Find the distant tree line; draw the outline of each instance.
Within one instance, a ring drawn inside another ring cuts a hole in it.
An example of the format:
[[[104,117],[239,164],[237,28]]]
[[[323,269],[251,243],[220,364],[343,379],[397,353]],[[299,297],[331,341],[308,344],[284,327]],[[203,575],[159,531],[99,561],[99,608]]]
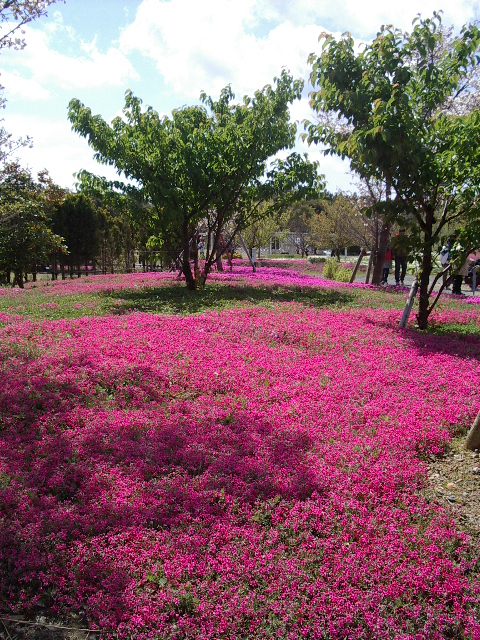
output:
[[[29,170],[21,167],[17,161],[5,165],[0,171],[0,273],[4,282],[22,287],[30,274],[35,281],[39,271],[50,272],[52,279],[79,276],[83,272],[101,273],[132,270],[136,266],[144,269],[169,266],[182,254],[182,244],[179,234],[152,233],[152,209],[128,195],[102,188],[101,180],[93,184],[89,176],[79,175],[78,192],[72,193],[54,184],[46,170],[34,178]],[[241,230],[249,250],[268,246],[272,237],[290,231],[300,238],[295,250],[302,257],[314,252],[316,248],[328,248],[339,255],[343,248],[354,245],[369,246],[371,241],[368,226],[357,197],[327,195],[327,197],[305,200],[278,210],[268,201],[258,205],[254,202],[254,222],[243,227],[227,224],[222,227],[223,243],[229,243],[232,253],[239,243],[234,237],[236,230]],[[199,220],[199,229],[205,239],[208,232],[208,220]],[[189,260],[194,260],[196,246],[189,246]],[[217,251],[221,255],[225,249],[222,244]],[[135,254],[141,263],[134,264]]]
[[[29,170],[22,168],[16,161],[5,165],[0,171],[0,272],[4,281],[22,287],[30,273],[35,281],[38,271],[49,271],[53,278],[80,275],[82,270],[111,271],[121,263],[128,269],[131,265],[131,255],[137,240],[141,241],[142,234],[128,218],[128,211],[113,208],[83,193],[72,193],[54,184],[45,170],[34,178]]]

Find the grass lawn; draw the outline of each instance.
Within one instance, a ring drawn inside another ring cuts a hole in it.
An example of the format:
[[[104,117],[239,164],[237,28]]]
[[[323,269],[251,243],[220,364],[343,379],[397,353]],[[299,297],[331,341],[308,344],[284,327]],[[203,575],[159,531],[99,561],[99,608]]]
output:
[[[305,274],[293,263],[292,268],[262,267],[255,275],[243,265],[212,277],[201,291],[190,292],[170,274],[144,274],[87,277],[72,281],[29,284],[25,290],[0,290],[0,615],[21,615],[32,621],[40,614],[72,624],[73,615],[103,638],[178,639],[216,638],[407,639],[480,638],[478,550],[473,536],[455,518],[455,512],[429,491],[431,464],[448,456],[452,437],[462,435],[480,408],[480,308],[475,299],[443,298],[434,313],[431,331],[415,330],[413,313],[408,329],[397,329],[408,292],[326,282],[314,268]]]

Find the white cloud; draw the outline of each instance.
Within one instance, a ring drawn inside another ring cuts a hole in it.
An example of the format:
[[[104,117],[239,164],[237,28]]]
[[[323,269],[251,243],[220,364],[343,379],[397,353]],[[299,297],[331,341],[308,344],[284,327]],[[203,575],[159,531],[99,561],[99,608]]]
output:
[[[28,134],[33,138],[34,145],[31,149],[25,148],[18,151],[15,155],[19,157],[22,163],[30,168],[34,174],[43,169],[47,168],[53,180],[61,186],[73,189],[75,182],[73,175],[81,169],[87,170],[95,174],[103,175],[110,179],[118,179],[118,176],[113,168],[101,165],[93,159],[93,151],[88,145],[85,139],[71,131],[69,122],[53,122],[40,117],[6,116],[5,127],[12,133],[14,138]]]
[[[250,32],[252,3],[233,0],[210,0],[200,3],[193,3],[188,0],[173,0],[169,3],[158,0],[144,0],[138,10],[135,20],[120,36],[120,49],[126,53],[138,51],[155,61],[158,69],[173,90],[191,98],[198,98],[200,90],[216,96],[221,88],[230,83],[239,95],[250,93],[273,81],[273,77],[279,74],[283,66],[288,67],[294,76],[306,75],[308,53],[316,47],[319,30],[316,26],[294,27],[289,24],[279,25],[264,37],[256,37]]]
[[[123,32],[120,38],[120,49],[126,54],[136,51],[154,60],[159,71],[173,91],[195,100],[202,89],[214,96],[229,82],[238,94],[250,93],[273,80],[283,66],[288,67],[294,76],[308,77],[309,69],[306,61],[309,53],[320,50],[318,35],[324,31],[350,31],[356,39],[370,40],[382,25],[391,23],[403,29],[409,29],[413,18],[420,12],[426,17],[439,8],[437,0],[405,0],[401,3],[387,3],[383,0],[322,2],[314,0],[206,0],[200,2],[189,0],[144,0],[139,7],[134,21]],[[459,0],[455,3],[445,2],[444,22],[449,25],[453,22],[458,26],[475,17],[478,0]]]
[[[358,190],[354,182],[355,179],[349,168],[349,163],[338,157],[329,155],[325,157],[319,150],[312,147],[308,150],[309,160],[318,160],[320,164],[319,168],[319,172],[326,175],[326,187],[330,192],[334,193],[338,191],[349,192],[355,192]]]
[[[402,2],[385,2],[385,0],[339,0],[332,2],[313,0],[258,0],[255,5],[255,13],[257,21],[264,19],[275,21],[289,21],[294,25],[328,23],[331,29],[351,32],[353,36],[367,40],[374,37],[382,24],[390,24],[403,30],[409,30],[415,16],[420,13],[424,18],[432,16],[434,11],[443,10],[443,21],[447,26],[454,25],[456,29],[478,17],[479,4],[477,0],[402,0]]]
[[[76,21],[74,30],[60,12],[52,13],[52,20],[26,28],[27,49],[15,52],[4,50],[0,59],[3,70],[0,79],[11,102],[6,112],[6,126],[15,136],[31,134],[36,143],[32,150],[21,150],[22,158],[36,170],[47,167],[56,181],[65,186],[73,187],[72,173],[84,168],[114,178],[114,170],[96,164],[85,140],[70,131],[70,125],[65,119],[57,123],[42,120],[40,115],[29,118],[15,114],[15,107],[22,101],[43,99],[51,119],[55,109],[65,117],[65,95],[62,90],[95,89],[104,110],[114,113],[120,105],[111,103],[113,95],[119,96],[111,87],[124,87],[132,80],[139,80],[136,90],[154,87],[158,81],[149,64],[135,70],[128,56],[137,52],[153,60],[168,89],[176,106],[197,100],[202,89],[216,99],[221,88],[230,83],[238,98],[261,88],[287,67],[294,77],[308,78],[310,69],[306,59],[311,51],[320,52],[319,35],[322,31],[349,32],[358,40],[370,40],[382,24],[392,24],[406,30],[410,30],[412,19],[420,12],[425,18],[441,7],[441,0],[405,0],[401,3],[387,3],[383,0],[338,0],[332,3],[325,0],[197,0],[142,0],[135,15],[131,7],[129,14],[130,24],[121,34],[120,39],[101,48],[97,40],[84,35],[81,21]],[[322,156],[317,147],[309,148],[298,141],[297,151],[307,151],[311,158],[320,160],[321,171],[328,175],[328,189],[353,189],[347,164],[336,158]],[[478,0],[444,0],[443,22],[457,27],[478,17]],[[300,121],[313,118],[306,98],[290,107],[292,118]],[[112,2],[112,38],[116,37],[120,23],[124,23],[127,16],[120,3]],[[102,43],[107,38],[100,21],[96,30]]]
[[[13,101],[16,99],[32,100],[33,101],[50,99],[50,92],[39,84],[40,83],[33,79],[23,78],[16,70],[11,73],[0,69],[0,81],[5,88],[9,101]]]
[[[16,52],[14,57],[7,52],[1,57],[17,76],[25,75],[25,69],[30,76],[29,81],[39,86],[48,86],[52,84],[64,89],[89,88],[124,85],[127,79],[139,77],[131,64],[122,52],[117,48],[111,47],[105,52],[100,52],[95,41],[90,43],[74,41],[74,35],[57,20],[52,29],[41,31],[30,28],[26,28],[27,47],[23,52]],[[70,42],[72,52],[66,53],[61,53],[53,48],[55,41],[59,36],[60,31]],[[82,51],[81,55],[77,55],[72,51],[79,46]]]

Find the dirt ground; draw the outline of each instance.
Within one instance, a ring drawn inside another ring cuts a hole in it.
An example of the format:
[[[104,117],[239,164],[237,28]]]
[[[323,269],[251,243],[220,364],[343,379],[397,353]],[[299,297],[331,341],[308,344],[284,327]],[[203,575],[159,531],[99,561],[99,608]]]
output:
[[[464,449],[465,435],[452,440],[446,453],[428,461],[428,484],[425,491],[429,500],[437,502],[449,510],[452,514],[457,524],[458,529],[471,536],[473,544],[478,544],[480,537],[480,454],[478,449],[472,452]]]
[[[98,640],[99,634],[95,632],[86,630],[86,625],[82,624],[79,618],[74,616],[67,622],[48,619],[43,615],[37,615],[33,620],[24,616],[19,615],[17,616],[10,616],[10,621],[0,617],[0,640]]]

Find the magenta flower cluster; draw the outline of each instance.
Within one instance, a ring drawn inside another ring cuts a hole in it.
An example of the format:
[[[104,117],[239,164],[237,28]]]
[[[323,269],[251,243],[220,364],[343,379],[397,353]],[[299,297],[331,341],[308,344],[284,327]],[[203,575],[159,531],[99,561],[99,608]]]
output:
[[[134,313],[128,316],[35,322],[2,315],[0,421],[0,596],[4,612],[32,607],[41,600],[60,612],[84,609],[92,626],[120,638],[254,638],[405,639],[480,638],[478,611],[479,586],[466,537],[457,531],[450,515],[421,497],[427,471],[422,457],[443,451],[452,426],[467,425],[479,409],[480,340],[427,335],[397,330],[398,310],[334,311],[309,309],[294,303],[277,305],[274,310],[246,308],[182,318]],[[171,282],[171,276],[147,275],[50,285],[51,290],[72,291],[76,288]],[[228,280],[228,273],[213,276]]]

